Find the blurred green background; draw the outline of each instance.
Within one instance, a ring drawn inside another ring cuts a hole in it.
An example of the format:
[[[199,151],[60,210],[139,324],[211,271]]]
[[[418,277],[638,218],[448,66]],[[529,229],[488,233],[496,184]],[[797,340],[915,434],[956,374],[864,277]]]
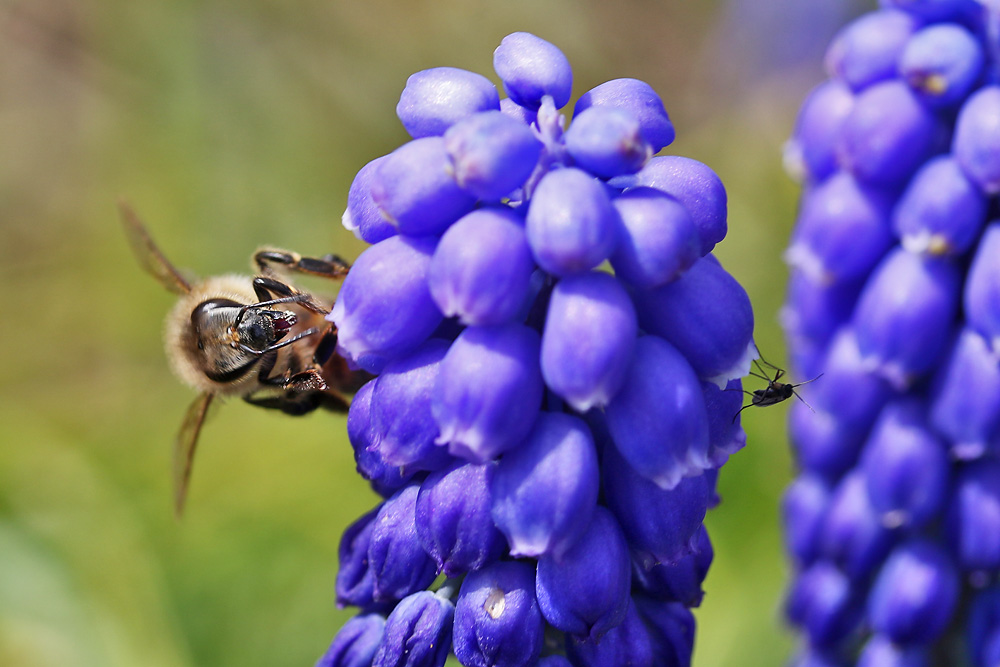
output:
[[[492,77],[491,53],[505,33],[527,29],[559,45],[575,67],[574,97],[604,80],[628,75],[646,80],[661,94],[679,132],[668,152],[694,157],[715,168],[729,188],[731,233],[716,253],[747,289],[756,309],[758,346],[777,364],[785,359],[777,319],[786,274],[780,259],[794,216],[796,189],[781,170],[780,150],[803,94],[821,78],[821,50],[834,28],[860,9],[845,2],[754,2],[473,0],[338,2],[259,0],[2,0],[0,9],[0,275],[5,288],[0,355],[0,666],[66,666],[312,665],[346,617],[333,603],[337,543],[343,528],[376,500],[354,471],[343,418],[322,413],[296,420],[238,404],[220,409],[205,429],[184,521],[175,521],[171,513],[170,447],[192,393],[171,377],[161,347],[162,320],[173,299],[139,270],[122,237],[114,205],[120,196],[134,203],[171,259],[201,275],[247,270],[249,255],[260,243],[354,258],[363,248],[339,223],[352,175],[364,164],[407,140],[393,111],[408,74],[437,64],[464,67]],[[780,664],[794,645],[778,618],[786,564],[778,538],[777,501],[791,473],[780,407],[744,412],[750,443],[724,470],[719,484],[725,502],[707,518],[717,554],[699,616],[695,665]]]

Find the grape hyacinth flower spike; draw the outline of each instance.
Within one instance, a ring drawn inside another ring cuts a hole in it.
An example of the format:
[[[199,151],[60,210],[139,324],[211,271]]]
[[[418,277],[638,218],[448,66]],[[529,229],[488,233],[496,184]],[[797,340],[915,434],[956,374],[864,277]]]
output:
[[[804,656],[825,656],[836,664],[986,666],[1000,660],[1000,616],[994,584],[1000,572],[1000,329],[1000,235],[996,216],[1000,177],[1000,4],[975,0],[884,0],[879,8],[846,25],[829,47],[826,64],[830,78],[816,87],[803,104],[785,154],[793,175],[804,182],[800,214],[786,258],[793,271],[782,319],[798,372],[824,375],[823,381],[802,390],[817,412],[792,408],[789,427],[800,474],[784,496],[784,527],[794,573],[786,610],[788,619],[805,637]]]
[[[752,342],[753,314],[745,291],[710,253],[727,231],[725,188],[710,167],[686,157],[653,155],[674,141],[675,130],[659,96],[645,81],[616,78],[581,95],[567,123],[573,79],[568,60],[556,46],[528,32],[506,36],[493,57],[503,93],[478,74],[444,66],[410,76],[396,111],[413,140],[364,166],[352,183],[343,224],[372,245],[356,260],[329,317],[339,330],[338,351],[349,363],[374,374],[352,404],[347,424],[359,471],[386,500],[347,531],[342,544],[337,601],[366,613],[344,627],[321,664],[335,667],[361,661],[439,667],[451,653],[465,666],[514,667],[629,664],[689,666],[696,624],[688,608],[699,605],[713,550],[702,520],[714,502],[718,468],[747,441],[738,419],[743,378],[757,352]]]

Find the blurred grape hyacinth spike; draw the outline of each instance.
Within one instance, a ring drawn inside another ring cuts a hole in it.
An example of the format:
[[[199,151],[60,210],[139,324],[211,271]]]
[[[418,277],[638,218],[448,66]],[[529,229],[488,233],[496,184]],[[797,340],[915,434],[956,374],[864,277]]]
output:
[[[728,230],[726,189],[712,168],[694,159],[656,153],[674,141],[675,130],[659,95],[645,82],[625,77],[602,83],[572,102],[573,69],[557,46],[523,31],[504,38],[492,59],[506,98],[483,76],[442,66],[410,76],[396,110],[412,140],[362,167],[351,186],[343,224],[370,245],[356,261],[328,318],[339,328],[338,353],[375,377],[358,391],[347,420],[358,471],[385,500],[346,531],[341,546],[336,600],[365,614],[345,626],[320,664],[326,667],[366,664],[440,667],[450,654],[467,667],[689,666],[696,624],[689,608],[699,606],[714,551],[703,518],[720,501],[715,489],[720,467],[747,442],[740,421],[743,378],[755,356],[752,307],[742,286],[711,253]]]
[[[823,374],[823,380],[801,390],[815,410],[793,405],[788,428],[800,474],[786,492],[783,509],[786,544],[794,572],[785,617],[804,637],[803,655],[839,664],[983,667],[1000,663],[1000,606],[994,584],[1000,576],[1000,285],[1000,225],[997,221],[1000,163],[1000,4],[992,0],[882,0],[879,7],[840,30],[827,51],[828,78],[805,99],[784,155],[792,176],[803,183],[799,216],[785,257],[792,271],[782,317],[796,373]]]

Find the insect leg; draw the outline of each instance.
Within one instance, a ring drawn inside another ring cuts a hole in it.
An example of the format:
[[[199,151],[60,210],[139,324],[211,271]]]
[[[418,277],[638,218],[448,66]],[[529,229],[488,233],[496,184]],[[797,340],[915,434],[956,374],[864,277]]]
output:
[[[309,311],[324,315],[328,313],[328,309],[317,303],[308,295],[283,282],[267,276],[256,276],[252,283],[254,291],[261,303],[268,302],[275,302],[283,298],[296,301]]]
[[[317,276],[340,281],[348,273],[350,266],[348,262],[339,256],[330,254],[320,258],[302,257],[296,253],[275,249],[261,249],[254,254],[254,262],[260,271],[266,274],[274,272],[276,268],[293,272]]]

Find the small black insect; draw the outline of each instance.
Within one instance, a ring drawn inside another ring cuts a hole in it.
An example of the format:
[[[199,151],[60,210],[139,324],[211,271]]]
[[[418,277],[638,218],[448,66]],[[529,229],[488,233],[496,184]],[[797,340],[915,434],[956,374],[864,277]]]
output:
[[[790,383],[783,383],[778,381],[785,375],[785,371],[762,358],[753,362],[759,372],[751,370],[748,374],[764,380],[768,383],[766,388],[756,390],[752,392],[744,390],[747,395],[751,396],[751,403],[742,407],[733,418],[733,423],[741,412],[750,407],[764,407],[774,405],[788,399],[793,395],[801,401],[812,410],[811,406],[796,392],[795,388],[816,380],[822,377],[822,373],[814,378],[804,382],[794,384]],[[774,378],[769,377],[760,362],[774,370]]]

